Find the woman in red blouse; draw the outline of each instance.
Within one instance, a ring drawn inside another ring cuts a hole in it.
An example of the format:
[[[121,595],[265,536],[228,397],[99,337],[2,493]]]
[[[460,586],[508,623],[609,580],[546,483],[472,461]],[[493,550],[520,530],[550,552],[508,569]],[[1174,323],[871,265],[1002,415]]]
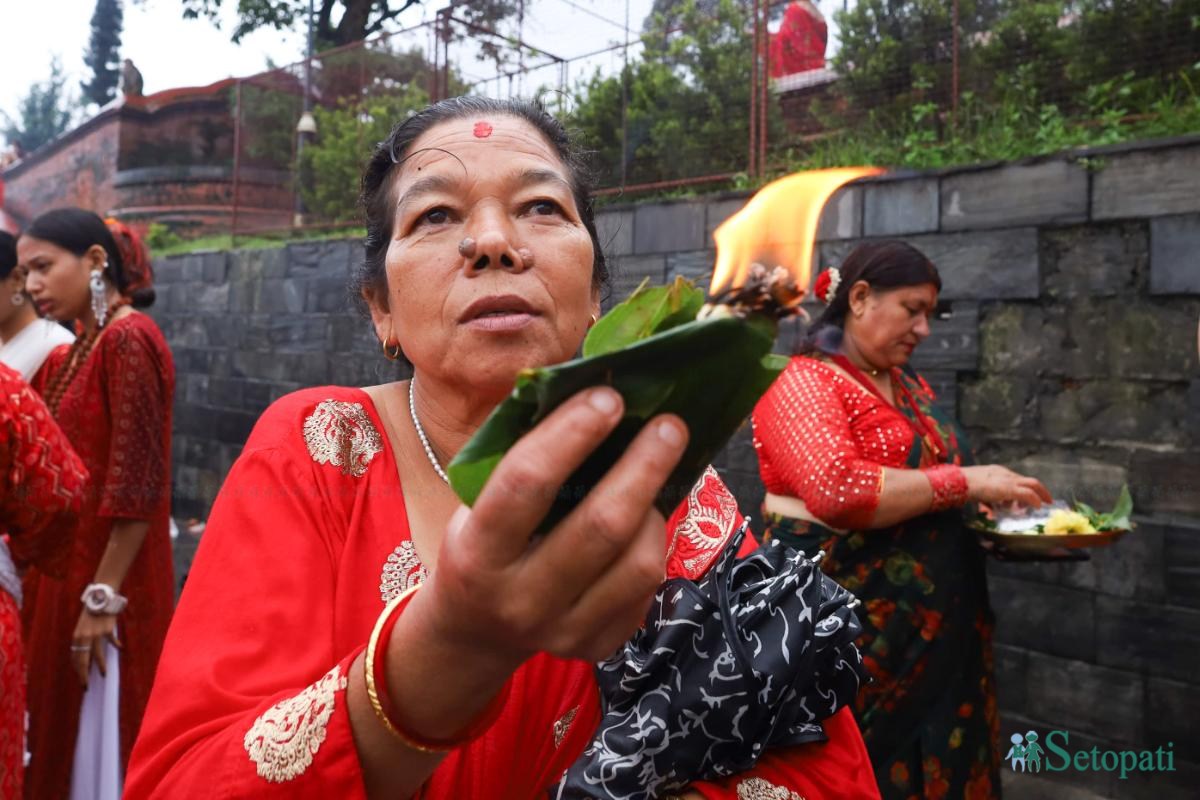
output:
[[[21,586],[17,569],[33,565],[50,574],[61,574],[69,547],[71,530],[82,501],[88,473],[38,395],[10,368],[0,363],[0,555],[0,798],[18,798],[21,794],[24,751],[25,715],[25,675],[20,626]]]
[[[149,260],[141,244],[126,227],[79,209],[61,209],[38,216],[18,240],[18,256],[28,275],[26,287],[42,314],[59,321],[75,321],[78,337],[70,349],[53,354],[38,377],[38,389],[92,476],[65,576],[58,578],[35,569],[27,577],[24,617],[29,665],[30,749],[32,759],[25,779],[28,798],[65,798],[71,786],[85,685],[103,680],[111,644],[119,648],[119,747],[87,737],[85,746],[116,754],[124,765],[136,736],[173,606],[173,574],[168,527],[170,491],[169,454],[174,373],[171,355],[160,331],[149,317],[135,310],[153,301]],[[92,776],[78,776],[79,782],[94,783]]]
[[[522,800],[545,797],[590,743],[603,715],[594,662],[613,653],[637,630],[665,577],[698,579],[707,573],[740,525],[736,502],[711,471],[668,521],[654,509],[653,498],[684,450],[688,432],[676,417],[652,418],[598,488],[546,536],[532,537],[560,486],[621,419],[621,396],[606,387],[583,391],[552,413],[505,455],[472,509],[461,505],[442,469],[513,386],[519,369],[571,359],[597,314],[606,272],[582,169],[562,127],[538,105],[472,97],[444,101],[408,118],[376,149],[363,182],[369,232],[360,286],[385,356],[412,362],[414,378],[367,388],[324,387],[297,392],[276,402],[261,418],[216,501],[169,634],[145,722],[130,765],[126,797],[391,798]],[[690,785],[688,798],[876,798],[866,753],[847,707],[822,720],[826,741],[769,750],[748,773]],[[692,729],[710,709],[698,704]]]
[[[860,646],[873,681],[859,695],[856,711],[884,798],[999,797],[998,723],[991,660],[992,617],[988,603],[983,551],[964,525],[964,508],[970,503],[1039,505],[1051,497],[1039,481],[998,466],[971,466],[970,449],[954,421],[934,406],[934,393],[908,364],[912,352],[928,335],[942,282],[933,264],[915,248],[896,240],[860,244],[839,267],[820,274],[815,292],[827,305],[801,350],[754,410],[753,423],[761,474],[768,493],[764,507],[771,537],[811,554],[823,549],[825,571],[863,600],[866,610]]]

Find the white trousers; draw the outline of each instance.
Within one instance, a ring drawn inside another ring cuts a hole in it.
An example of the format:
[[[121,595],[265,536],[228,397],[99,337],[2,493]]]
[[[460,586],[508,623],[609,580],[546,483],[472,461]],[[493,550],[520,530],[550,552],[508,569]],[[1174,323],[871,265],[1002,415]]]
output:
[[[120,800],[123,783],[120,759],[119,701],[120,670],[119,665],[119,651],[109,642],[105,642],[107,675],[102,677],[94,660],[82,704],[73,764],[70,800]]]

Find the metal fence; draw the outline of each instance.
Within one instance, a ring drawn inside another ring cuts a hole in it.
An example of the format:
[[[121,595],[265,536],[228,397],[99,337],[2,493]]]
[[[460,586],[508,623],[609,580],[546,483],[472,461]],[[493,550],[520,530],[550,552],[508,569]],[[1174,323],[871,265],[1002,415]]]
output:
[[[425,24],[315,55],[313,59],[237,81],[228,93],[233,128],[231,229],[238,235],[299,227],[359,225],[356,197],[362,163],[394,123],[428,102],[456,94],[539,98],[570,127],[592,158],[601,196],[616,196],[753,185],[773,175],[807,167],[860,163],[920,167],[1022,156],[1083,145],[1200,130],[1200,0],[1079,0],[1060,4],[1022,0],[798,0],[694,0],[654,3],[668,12],[654,20],[629,19],[631,4],[620,0],[528,0],[519,19],[507,19],[493,29],[468,21],[453,4]]]

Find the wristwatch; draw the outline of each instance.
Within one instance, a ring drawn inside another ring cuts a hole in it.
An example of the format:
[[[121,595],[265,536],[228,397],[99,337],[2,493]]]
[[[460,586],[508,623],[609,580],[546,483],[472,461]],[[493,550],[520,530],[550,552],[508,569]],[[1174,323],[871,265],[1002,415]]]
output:
[[[94,583],[87,586],[81,596],[81,600],[85,609],[93,615],[113,615],[121,613],[127,605],[127,598],[117,593],[111,586],[101,583]]]

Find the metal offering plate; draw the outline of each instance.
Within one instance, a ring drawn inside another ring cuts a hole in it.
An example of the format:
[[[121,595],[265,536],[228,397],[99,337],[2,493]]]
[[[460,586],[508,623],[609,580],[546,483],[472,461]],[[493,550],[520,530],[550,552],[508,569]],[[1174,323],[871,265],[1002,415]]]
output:
[[[990,518],[977,518],[969,522],[968,526],[1009,554],[1028,556],[1049,556],[1069,550],[1108,546],[1129,532],[1128,528],[1112,529],[1086,533],[1046,533],[1041,530],[1056,511],[1073,511],[1070,505],[1062,501],[1033,510],[998,511]]]

